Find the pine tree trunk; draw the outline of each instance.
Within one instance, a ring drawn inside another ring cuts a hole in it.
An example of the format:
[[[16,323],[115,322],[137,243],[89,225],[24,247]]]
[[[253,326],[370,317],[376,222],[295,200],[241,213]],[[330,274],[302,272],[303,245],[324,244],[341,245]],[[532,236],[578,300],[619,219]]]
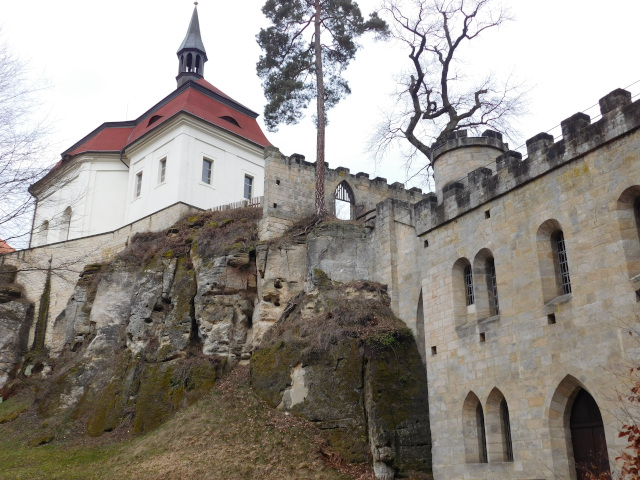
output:
[[[323,77],[322,58],[322,54],[320,37],[321,29],[321,9],[320,0],[315,0],[315,56],[317,91],[317,149],[316,172],[316,185],[315,198],[316,216],[319,217],[326,215],[327,211],[325,207],[324,195],[325,145],[325,97]]]

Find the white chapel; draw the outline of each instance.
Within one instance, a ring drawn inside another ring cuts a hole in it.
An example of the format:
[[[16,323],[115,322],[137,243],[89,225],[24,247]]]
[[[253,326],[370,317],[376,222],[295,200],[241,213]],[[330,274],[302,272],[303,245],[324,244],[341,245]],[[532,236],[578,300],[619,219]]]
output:
[[[160,101],[135,120],[104,123],[62,153],[60,161],[40,180],[28,189],[36,199],[30,247],[34,247],[112,231],[180,202],[201,209],[205,209],[263,195],[264,177],[264,149],[270,145],[256,120],[258,114],[229,97],[204,79],[204,68],[207,56],[201,37],[196,6],[185,37],[177,52],[179,67],[176,90]]]

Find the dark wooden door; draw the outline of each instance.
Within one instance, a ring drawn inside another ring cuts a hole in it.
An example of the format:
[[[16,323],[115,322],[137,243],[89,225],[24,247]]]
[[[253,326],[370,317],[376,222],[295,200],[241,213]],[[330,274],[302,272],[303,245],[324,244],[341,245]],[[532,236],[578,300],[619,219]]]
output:
[[[585,390],[581,389],[574,402],[571,413],[570,424],[574,456],[578,480],[586,480],[586,473],[610,473],[610,469],[603,423],[599,409],[593,397]]]

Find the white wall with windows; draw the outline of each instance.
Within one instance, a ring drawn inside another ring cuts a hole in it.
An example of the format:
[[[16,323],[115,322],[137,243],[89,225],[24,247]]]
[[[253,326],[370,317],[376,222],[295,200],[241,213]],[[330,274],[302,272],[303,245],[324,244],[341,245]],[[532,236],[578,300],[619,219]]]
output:
[[[262,148],[185,114],[170,121],[147,138],[143,138],[124,152],[130,163],[125,224],[130,223],[170,205],[181,202],[204,209],[239,201],[245,198],[248,188],[247,179],[251,179],[251,197],[261,196],[263,192],[264,174],[264,160]]]
[[[205,209],[243,200],[249,192],[251,197],[263,195],[264,173],[263,148],[187,115],[180,115],[126,149],[121,158],[119,154],[83,155],[75,158],[35,194],[38,200],[30,246],[38,246],[114,230],[179,202]]]
[[[59,167],[59,172],[36,192],[37,204],[34,216],[31,246],[33,247],[111,231],[122,226],[124,222],[126,185],[129,174],[127,167],[120,160],[118,155],[83,155],[75,159],[72,165]]]

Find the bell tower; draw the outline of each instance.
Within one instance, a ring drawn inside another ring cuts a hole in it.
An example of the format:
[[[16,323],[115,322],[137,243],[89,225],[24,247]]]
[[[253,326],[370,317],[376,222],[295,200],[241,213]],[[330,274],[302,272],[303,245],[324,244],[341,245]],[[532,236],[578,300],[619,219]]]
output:
[[[204,64],[207,60],[206,52],[201,38],[197,8],[197,3],[196,1],[194,9],[187,33],[177,53],[179,64],[179,72],[176,78],[178,87],[190,80],[194,81],[203,78],[204,70]]]

